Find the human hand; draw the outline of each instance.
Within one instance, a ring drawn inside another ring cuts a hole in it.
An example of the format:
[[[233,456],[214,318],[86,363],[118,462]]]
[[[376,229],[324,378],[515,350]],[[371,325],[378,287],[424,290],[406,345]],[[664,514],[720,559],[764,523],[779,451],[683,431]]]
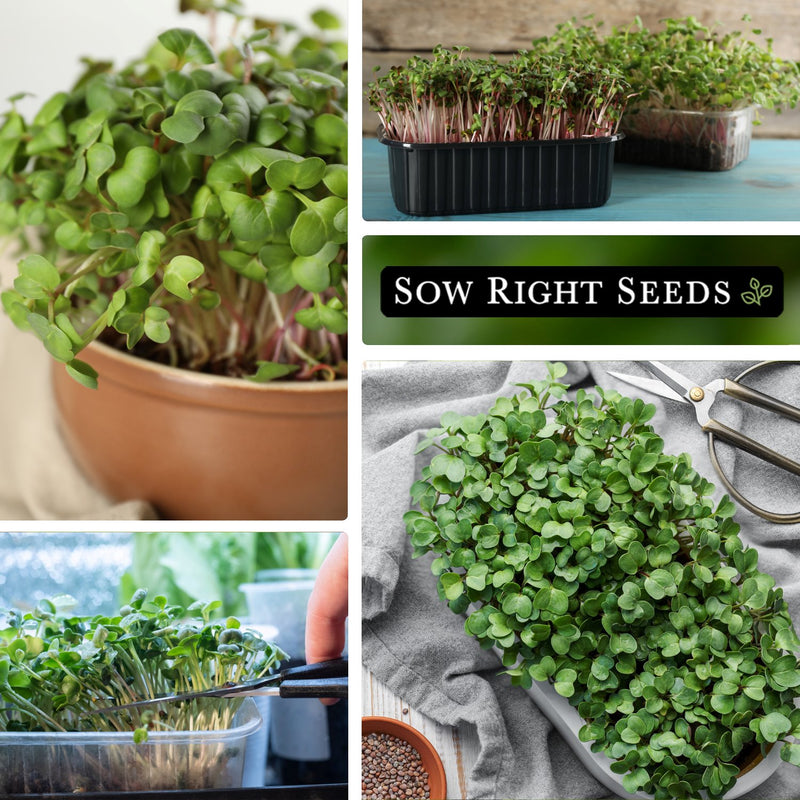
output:
[[[306,662],[310,664],[341,657],[345,645],[345,624],[348,614],[348,537],[343,532],[336,541],[321,566],[307,606],[305,645]],[[327,705],[336,702],[333,698],[321,701]]]

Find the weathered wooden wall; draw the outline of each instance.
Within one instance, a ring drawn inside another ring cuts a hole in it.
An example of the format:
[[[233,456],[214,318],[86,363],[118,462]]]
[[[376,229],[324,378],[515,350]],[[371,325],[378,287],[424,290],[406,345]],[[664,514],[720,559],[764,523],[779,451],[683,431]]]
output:
[[[580,18],[592,14],[608,26],[629,23],[638,13],[647,26],[656,26],[661,18],[693,15],[708,25],[719,22],[724,30],[747,30],[758,28],[773,38],[776,53],[785,58],[800,60],[800,3],[795,0],[749,0],[744,5],[718,0],[693,1],[687,0],[605,0],[601,3],[584,0],[546,0],[528,3],[510,0],[436,0],[429,2],[414,0],[363,0],[363,78],[365,84],[374,77],[373,67],[401,64],[412,54],[428,55],[435,45],[467,45],[476,56],[485,52],[510,53],[529,46],[533,39],[551,33],[556,24],[572,17]],[[757,135],[800,137],[800,110],[780,115],[764,114],[764,124],[755,130]],[[364,102],[364,133],[374,135],[376,118]],[[751,14],[752,23],[741,22],[744,12]]]

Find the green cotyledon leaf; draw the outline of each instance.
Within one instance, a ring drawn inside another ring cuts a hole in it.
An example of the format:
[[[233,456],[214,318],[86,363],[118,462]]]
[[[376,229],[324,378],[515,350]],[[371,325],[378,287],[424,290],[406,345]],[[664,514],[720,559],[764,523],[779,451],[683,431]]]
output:
[[[163,283],[167,290],[181,299],[189,300],[193,297],[192,292],[188,284],[200,277],[204,271],[203,264],[196,258],[185,255],[174,256],[165,268]]]

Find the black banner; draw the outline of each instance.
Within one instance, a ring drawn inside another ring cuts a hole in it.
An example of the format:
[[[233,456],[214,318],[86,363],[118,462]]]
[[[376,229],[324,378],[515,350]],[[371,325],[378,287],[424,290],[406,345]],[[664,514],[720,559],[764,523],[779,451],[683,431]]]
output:
[[[449,266],[415,267],[387,266],[381,272],[381,312],[388,317],[778,317],[784,311],[783,271],[777,266],[743,267],[697,266],[690,267],[520,266],[515,267]]]

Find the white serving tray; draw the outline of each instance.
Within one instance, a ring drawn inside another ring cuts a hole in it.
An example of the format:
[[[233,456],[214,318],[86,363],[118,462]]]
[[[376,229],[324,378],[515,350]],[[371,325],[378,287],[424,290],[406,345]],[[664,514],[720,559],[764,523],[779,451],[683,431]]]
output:
[[[550,683],[535,681],[528,693],[536,705],[555,727],[570,746],[573,751],[590,773],[607,788],[622,798],[635,798],[639,800],[652,800],[652,795],[640,793],[632,794],[626,791],[622,783],[621,776],[611,771],[610,766],[612,762],[605,754],[592,752],[590,744],[579,740],[578,732],[584,723],[577,711],[568,701],[557,693]],[[776,744],[761,762],[737,779],[736,783],[730,791],[724,795],[725,800],[733,800],[754,789],[770,777],[780,765],[780,745]]]

